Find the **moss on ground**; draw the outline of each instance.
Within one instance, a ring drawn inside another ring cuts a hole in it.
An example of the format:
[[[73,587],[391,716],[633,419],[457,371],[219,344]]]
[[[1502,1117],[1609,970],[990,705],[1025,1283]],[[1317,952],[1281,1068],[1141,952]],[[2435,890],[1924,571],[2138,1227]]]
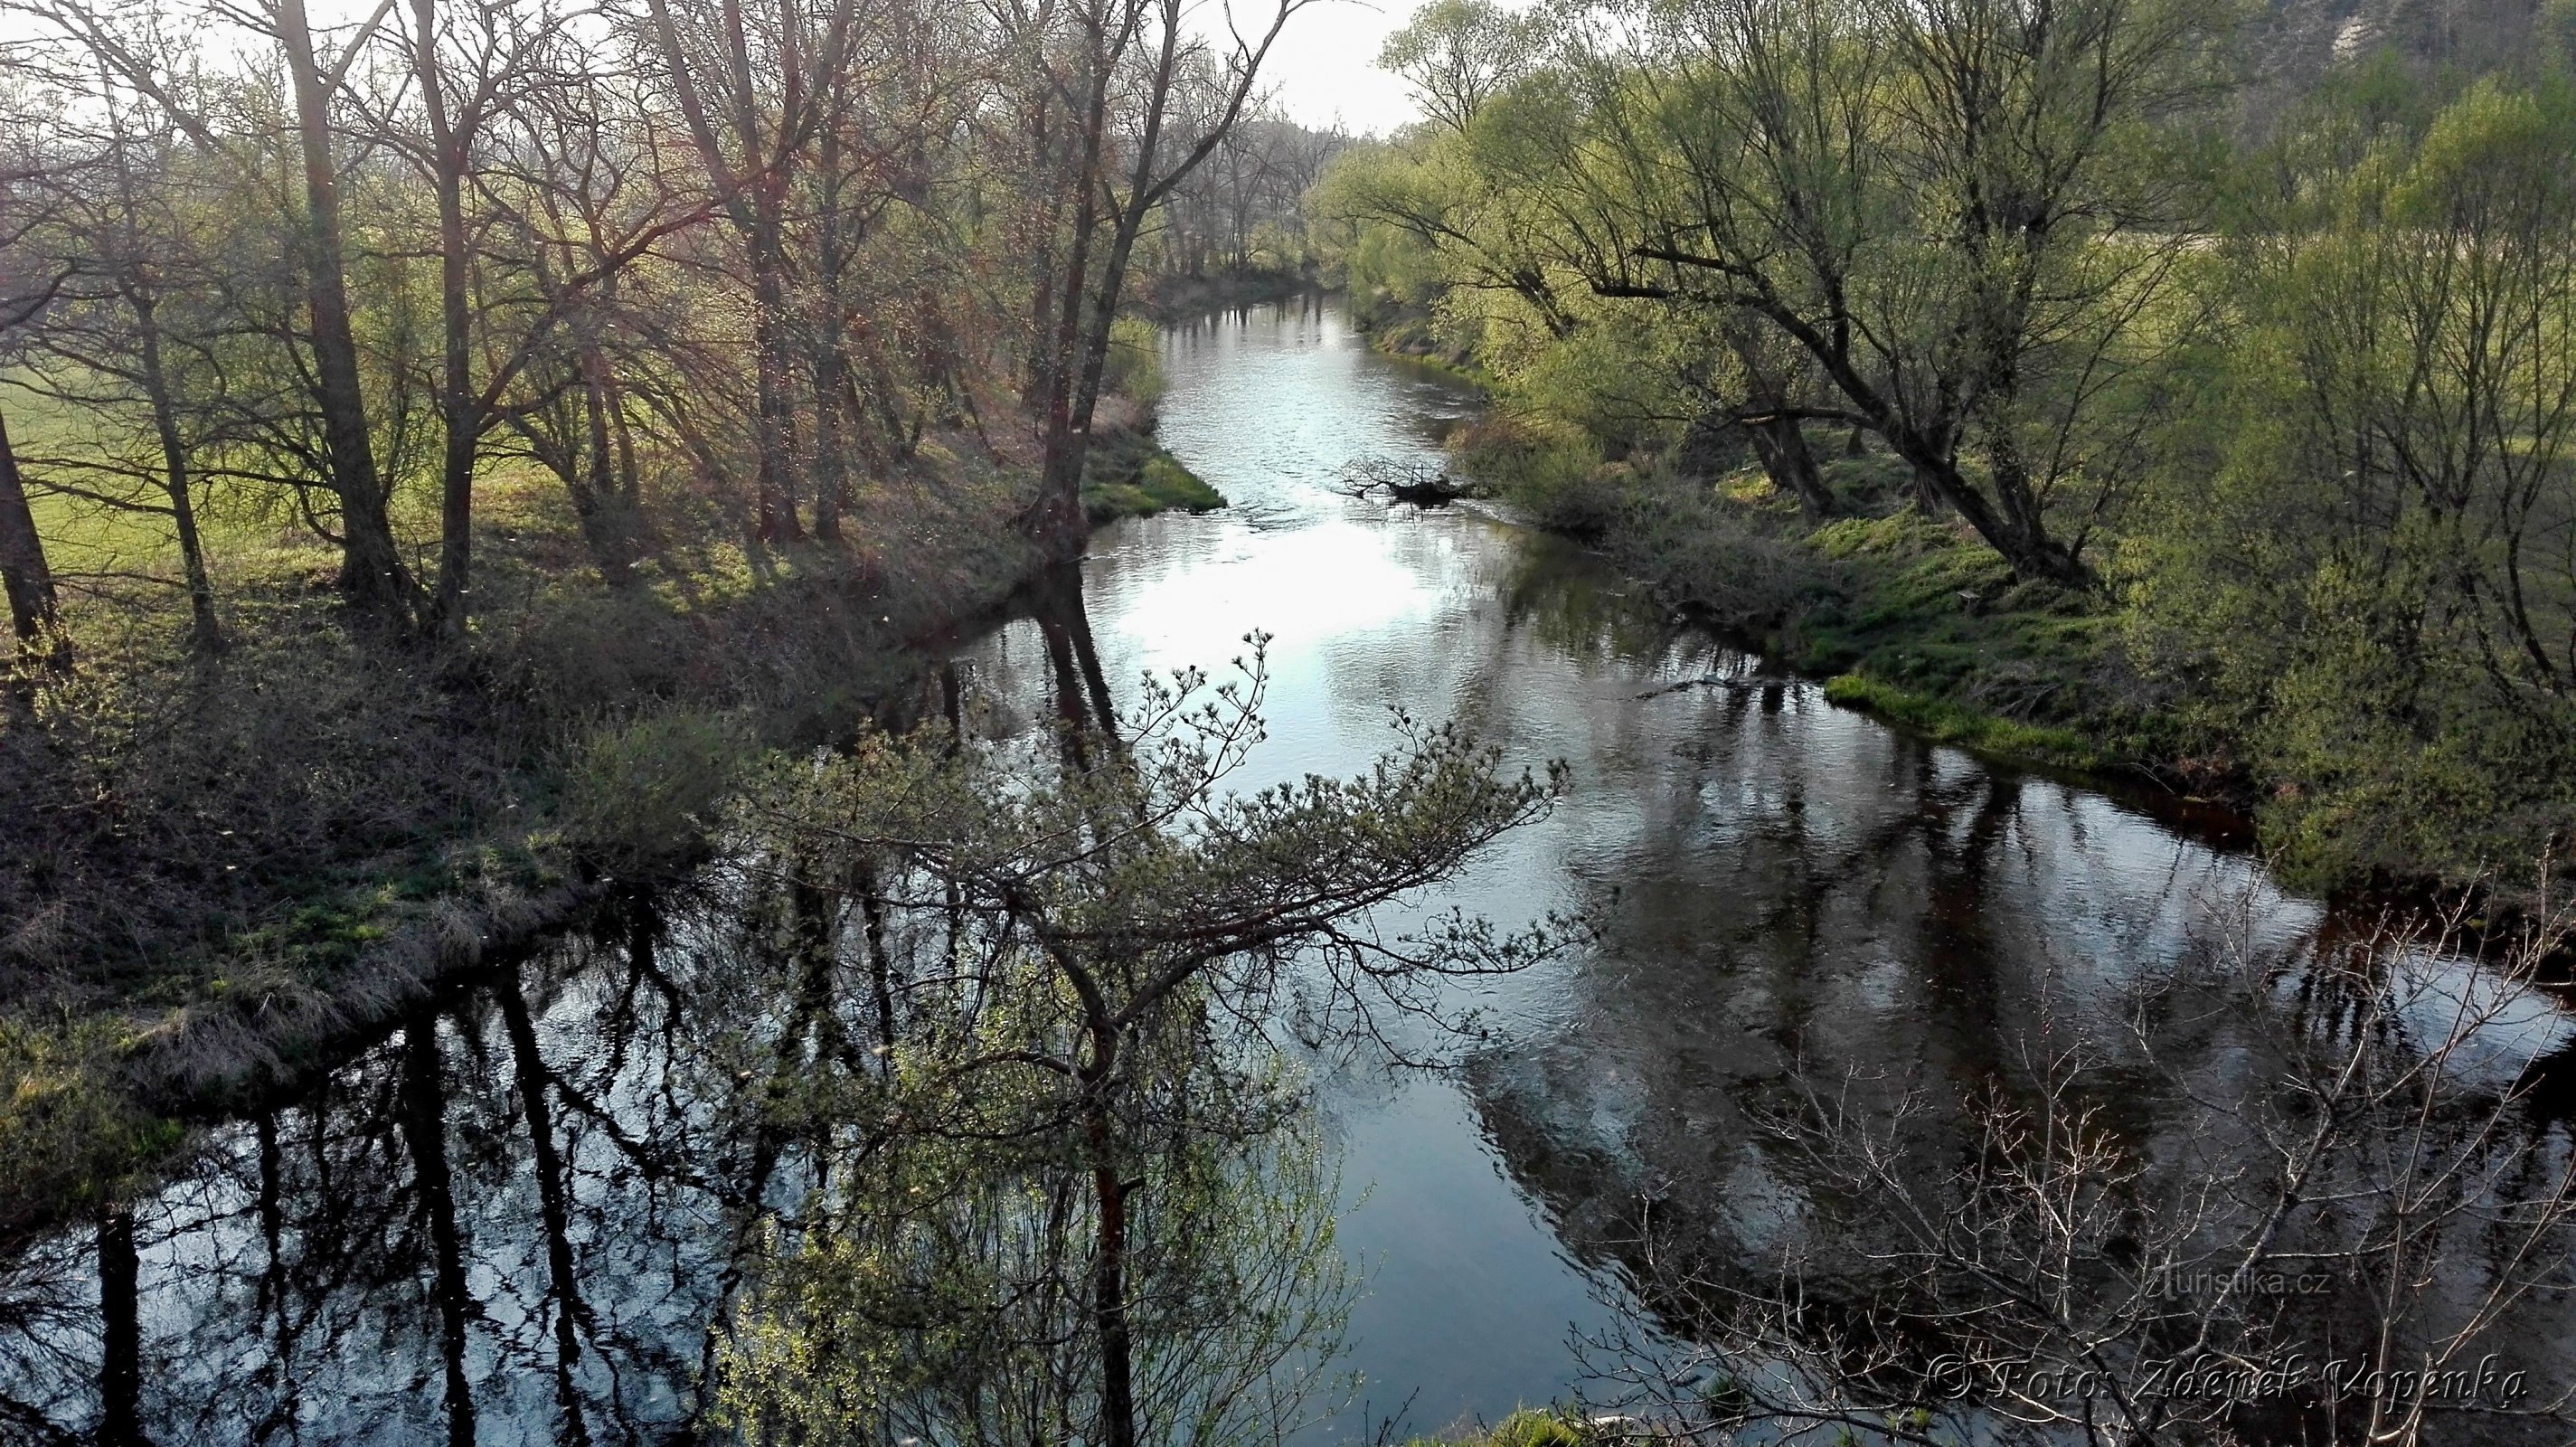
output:
[[[1105,434],[1095,440],[1086,463],[1082,493],[1086,515],[1094,525],[1122,518],[1143,517],[1174,509],[1198,514],[1227,506],[1224,496],[1159,447],[1150,434],[1132,430]]]
[[[2023,723],[1892,685],[1860,673],[1848,673],[1829,679],[1824,690],[1829,701],[1859,709],[1935,739],[1993,757],[2040,762],[2061,767],[2088,770],[2103,768],[2108,760],[2087,737],[2073,730]]]

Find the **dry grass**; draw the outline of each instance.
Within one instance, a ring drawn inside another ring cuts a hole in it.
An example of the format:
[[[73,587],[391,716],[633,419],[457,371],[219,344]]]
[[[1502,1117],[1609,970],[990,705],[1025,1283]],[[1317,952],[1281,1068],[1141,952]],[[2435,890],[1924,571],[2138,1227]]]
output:
[[[74,1203],[64,1179],[101,1180],[176,1139],[142,1104],[291,1072],[328,1044],[413,1002],[438,977],[573,915],[603,879],[686,865],[732,764],[767,747],[839,738],[870,714],[908,705],[921,683],[906,643],[1001,602],[1030,562],[1007,521],[1023,502],[1025,470],[963,439],[934,439],[914,464],[859,497],[846,543],[754,548],[729,500],[673,485],[645,499],[653,539],[626,586],[603,581],[562,498],[523,471],[497,470],[478,498],[478,618],[462,657],[391,647],[352,635],[330,585],[335,553],[264,518],[229,517],[209,529],[230,649],[214,661],[189,655],[170,557],[128,529],[68,527],[64,552],[125,576],[80,583],[65,598],[78,664],[0,709],[0,1000],[0,1140],[18,1196]],[[0,1223],[37,1207],[0,1199]]]

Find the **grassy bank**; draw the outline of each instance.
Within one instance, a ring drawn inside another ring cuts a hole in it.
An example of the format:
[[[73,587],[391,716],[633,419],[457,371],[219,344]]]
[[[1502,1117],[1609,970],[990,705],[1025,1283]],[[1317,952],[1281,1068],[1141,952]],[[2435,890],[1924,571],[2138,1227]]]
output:
[[[1582,1418],[1551,1408],[1524,1408],[1511,1413],[1489,1428],[1459,1431],[1411,1439],[1405,1447],[1584,1447],[1597,1442],[1621,1440],[1626,1433],[1617,1430],[1601,1431]]]
[[[1494,380],[1480,362],[1472,343],[1441,327],[1430,309],[1405,303],[1389,294],[1353,294],[1347,299],[1352,322],[1366,333],[1373,348],[1385,355],[1419,365],[1480,388],[1490,388]]]
[[[855,501],[863,529],[840,541],[760,547],[720,495],[672,482],[639,509],[632,567],[605,577],[559,489],[507,470],[486,480],[476,628],[463,651],[445,656],[356,636],[336,601],[334,551],[258,518],[223,519],[214,543],[230,646],[213,660],[187,653],[175,594],[146,587],[72,598],[77,664],[0,715],[0,1081],[0,1231],[112,1194],[185,1138],[171,1119],[295,1073],[419,1000],[438,980],[577,918],[609,889],[684,872],[704,856],[708,824],[742,770],[768,749],[821,743],[922,706],[929,685],[911,642],[1001,604],[1034,562],[1010,521],[1028,497],[1030,470],[957,438],[936,438]],[[124,538],[60,513],[46,519],[72,572],[161,568]]]
[[[2166,703],[2126,666],[2113,599],[2015,580],[2000,560],[1957,520],[1928,518],[1902,494],[1902,468],[1874,453],[1838,458],[1825,469],[1845,516],[1816,524],[1754,468],[1740,468],[1713,479],[1685,479],[1665,467],[1600,462],[1588,445],[1490,421],[1460,435],[1461,463],[1552,528],[1591,541],[1673,606],[1801,671],[1826,677],[1831,700],[1992,757],[2066,768],[2146,772],[2191,791],[2223,790],[2242,783],[2185,758]]]
[[[1150,432],[1133,428],[1102,433],[1096,437],[1087,457],[1082,492],[1086,515],[1096,525],[1123,518],[1144,517],[1170,510],[1200,513],[1226,507],[1226,498],[1158,445]]]

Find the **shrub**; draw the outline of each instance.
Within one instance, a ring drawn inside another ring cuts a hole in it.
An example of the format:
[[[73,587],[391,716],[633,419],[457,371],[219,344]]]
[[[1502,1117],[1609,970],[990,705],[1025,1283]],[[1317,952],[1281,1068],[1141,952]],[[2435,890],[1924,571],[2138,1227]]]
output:
[[[578,856],[613,875],[633,876],[667,872],[693,860],[704,832],[751,761],[754,750],[746,725],[735,715],[681,709],[601,727],[582,741],[566,762],[562,794],[556,817],[562,843]]]
[[[1129,397],[1149,412],[1159,404],[1167,389],[1167,379],[1160,365],[1160,332],[1152,323],[1141,317],[1124,316],[1114,320],[1103,378],[1104,391]]]

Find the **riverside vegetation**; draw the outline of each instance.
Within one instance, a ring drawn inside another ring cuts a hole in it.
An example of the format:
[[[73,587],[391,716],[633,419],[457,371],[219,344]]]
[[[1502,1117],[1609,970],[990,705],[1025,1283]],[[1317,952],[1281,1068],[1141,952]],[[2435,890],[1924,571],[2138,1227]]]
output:
[[[1294,191],[1332,140],[1269,116],[1253,80],[1277,23],[1220,46],[1184,37],[1172,8],[1131,2],[1076,15],[962,17],[895,4],[790,6],[743,33],[734,7],[396,6],[326,29],[296,0],[250,13],[45,2],[10,5],[0,106],[0,563],[12,624],[0,701],[0,1142],[9,1163],[0,1227],[118,1193],[123,1173],[184,1134],[160,1113],[290,1075],[455,970],[567,920],[602,893],[686,871],[736,780],[769,748],[831,741],[927,706],[917,641],[997,607],[1107,519],[1224,501],[1153,445],[1157,336],[1125,313],[1134,284],[1273,265],[1296,245]]]
[[[2235,74],[2298,35],[2210,0],[1618,0],[1529,12],[1437,0],[1387,48],[1429,119],[1366,145],[1265,114],[1260,66],[1300,0],[1206,27],[1180,0],[953,7],[884,0],[398,3],[321,27],[300,0],[190,9],[0,0],[0,566],[13,628],[0,720],[0,1236],[47,1258],[11,1287],[0,1423],[56,1440],[143,1441],[146,1405],[272,1431],[382,1430],[376,1400],[467,1443],[496,1399],[572,1441],[731,1430],[752,1441],[1277,1441],[1330,1409],[1354,1290],[1308,1069],[1459,1063],[1483,982],[1597,943],[1596,921],[1545,916],[1513,932],[1424,900],[1558,804],[1571,778],[1409,715],[1354,773],[1244,789],[1269,674],[1258,633],[1226,685],[1186,668],[1115,704],[1071,565],[1103,519],[1222,500],[1152,443],[1159,340],[1135,314],[1339,275],[1386,344],[1486,378],[1500,405],[1454,438],[1462,468],[1870,707],[1977,746],[2249,796],[2299,879],[2469,878],[2557,846],[2576,800],[2576,524],[2565,445],[2576,422],[2576,103],[2564,6],[2473,45],[2365,12],[2310,63]],[[1924,1075],[1810,1076],[1801,1026],[1737,1036],[1744,1149],[1801,1227],[1739,1252],[1719,1226],[1737,1182],[1595,1214],[1627,1296],[1590,1347],[1648,1422],[1516,1412],[1495,1447],[1822,1434],[1890,1441],[2440,1440],[2487,1409],[2319,1390],[2283,1408],[2162,1391],[2176,1344],[2246,1362],[2349,1336],[2383,1369],[2449,1373],[2498,1350],[2551,1374],[2576,1254],[2576,1156],[2534,1099],[2535,1000],[2567,937],[2541,881],[2528,932],[2481,962],[2462,917],[2113,966],[2118,992],[2016,977],[1946,928],[1927,998],[1982,968],[1972,1053],[1917,1053]],[[344,1076],[386,1111],[241,1127],[202,1195],[256,1247],[202,1267],[222,1348],[145,1389],[145,1274],[194,1248],[137,1232],[137,1197],[229,1103]],[[1019,596],[1043,648],[1050,722],[991,730],[918,644]],[[584,1003],[578,961],[510,958],[604,902],[625,929],[594,1060],[540,1035]],[[513,1293],[471,1251],[502,1196],[532,1220]],[[2003,1375],[1950,1392],[1949,1348],[1980,1368],[2081,1365],[2116,1401]],[[284,1288],[310,1271],[354,1313],[309,1337]],[[2557,1381],[2502,1403],[2537,1440],[2576,1404]],[[283,1181],[324,1199],[358,1176],[362,1215],[287,1214]],[[2301,1274],[2323,1262],[2313,1297],[2172,1290]],[[97,1363],[48,1339],[95,1300]]]
[[[2425,33],[2406,15],[2365,9],[2331,37],[2195,0],[2087,0],[2072,6],[1720,0],[1606,5],[1550,17],[1442,0],[1386,48],[1431,120],[1336,161],[1309,202],[1358,313],[1384,347],[1471,370],[1495,392],[1494,414],[1452,441],[1468,474],[1602,547],[1687,609],[1758,639],[1793,665],[1834,674],[1831,695],[1972,746],[2053,763],[2131,768],[2252,808],[2289,876],[2314,887],[2509,874],[2520,891],[2576,824],[2576,177],[2576,18],[2562,6]]]

